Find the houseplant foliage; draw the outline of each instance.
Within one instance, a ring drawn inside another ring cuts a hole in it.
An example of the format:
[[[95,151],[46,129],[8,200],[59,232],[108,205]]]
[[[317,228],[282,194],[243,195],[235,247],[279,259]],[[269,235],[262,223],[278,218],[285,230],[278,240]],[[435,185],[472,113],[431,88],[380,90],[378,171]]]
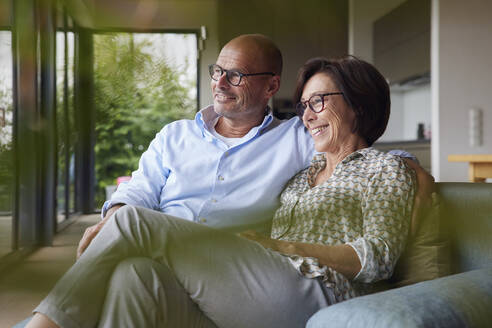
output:
[[[95,56],[94,73],[95,82],[96,134],[95,152],[96,158],[95,168],[97,189],[96,196],[96,206],[101,206],[105,198],[104,187],[108,185],[114,185],[116,177],[128,175],[137,168],[139,158],[156,134],[164,125],[177,119],[192,118],[196,111],[196,101],[190,94],[190,89],[194,87],[195,81],[183,81],[178,70],[169,65],[162,57],[153,55],[147,51],[149,44],[148,40],[135,40],[130,33],[96,35],[94,39],[94,52]]]
[[[13,184],[14,177],[13,162],[12,139],[12,97],[11,90],[7,88],[3,79],[0,82],[0,106],[2,109],[2,121],[0,127],[0,212],[10,212],[12,204]]]

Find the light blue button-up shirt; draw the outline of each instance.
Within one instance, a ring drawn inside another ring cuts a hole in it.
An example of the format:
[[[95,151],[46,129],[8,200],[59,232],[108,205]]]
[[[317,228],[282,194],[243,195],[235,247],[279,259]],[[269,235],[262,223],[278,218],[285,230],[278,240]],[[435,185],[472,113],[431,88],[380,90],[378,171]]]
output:
[[[312,139],[300,120],[296,117],[289,120],[279,120],[268,113],[261,124],[253,128],[237,145],[230,147],[209,132],[218,115],[211,105],[197,113],[195,120],[179,120],[165,126],[157,135],[140,159],[138,170],[133,173],[130,181],[120,185],[109,201],[103,205],[103,215],[111,204],[122,203],[150,208],[174,216],[198,222],[215,227],[239,230],[263,224],[270,220],[279,204],[279,195],[287,182],[294,174],[308,166],[314,154]]]
[[[261,124],[255,127],[234,146],[230,147],[210,132],[218,116],[213,109],[212,105],[198,112],[194,120],[179,120],[165,126],[157,135],[140,159],[138,170],[133,173],[130,182],[120,184],[117,190],[103,206],[102,218],[112,204],[122,203],[140,206],[160,211],[167,214],[219,228],[228,228],[235,230],[263,227],[272,217],[279,204],[279,196],[288,180],[301,170],[307,167],[315,153],[312,139],[302,122],[296,117],[289,120],[280,120],[268,113]],[[415,159],[412,154],[402,151],[389,151],[397,155]]]

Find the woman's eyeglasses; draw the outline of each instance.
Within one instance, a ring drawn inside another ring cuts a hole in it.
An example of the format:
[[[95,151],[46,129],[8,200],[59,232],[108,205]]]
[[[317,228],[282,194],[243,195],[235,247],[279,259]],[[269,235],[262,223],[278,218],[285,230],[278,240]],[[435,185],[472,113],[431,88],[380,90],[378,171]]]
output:
[[[315,113],[319,113],[323,111],[325,107],[325,103],[324,101],[325,97],[333,95],[343,95],[343,92],[331,92],[329,93],[319,94],[311,96],[308,100],[298,102],[295,108],[296,110],[297,115],[302,119],[302,118],[307,107],[309,106],[310,110],[311,110]]]

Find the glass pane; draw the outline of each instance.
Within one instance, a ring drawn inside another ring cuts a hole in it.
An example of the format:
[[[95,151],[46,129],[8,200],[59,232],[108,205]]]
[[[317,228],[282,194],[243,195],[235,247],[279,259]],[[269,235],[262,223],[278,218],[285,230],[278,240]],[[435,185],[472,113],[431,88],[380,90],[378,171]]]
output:
[[[147,33],[116,33],[94,35],[94,62],[96,121],[95,171],[96,177],[96,207],[101,207],[104,201],[114,190],[118,177],[128,176],[137,168],[139,158],[155,135],[165,124],[178,119],[193,117],[197,109],[197,43],[196,34]]]
[[[67,201],[66,197],[67,163],[66,149],[68,144],[67,135],[65,124],[67,118],[65,108],[65,70],[65,32],[56,32],[56,83],[57,87],[56,92],[56,114],[57,120],[56,124],[57,128],[58,147],[57,184],[57,202],[58,222],[62,221],[66,216],[66,211],[65,209]]]
[[[73,106],[73,59],[74,61],[73,45],[74,37],[72,32],[66,32],[61,31],[56,34],[57,40],[56,46],[57,98],[57,125],[58,147],[58,177],[57,196],[58,218],[59,222],[68,217],[68,214],[74,211],[74,190],[73,186],[74,182],[73,155],[74,149],[73,145],[74,141],[74,135],[73,117],[74,113]],[[67,42],[65,41],[66,36]]]
[[[68,120],[67,120],[69,128],[69,146],[68,150],[69,156],[68,164],[69,172],[68,174],[69,178],[68,189],[69,187],[69,213],[74,213],[75,209],[75,170],[74,166],[75,156],[75,151],[76,131],[74,121],[75,114],[74,99],[74,63],[75,53],[74,46],[75,38],[73,32],[67,32],[67,39],[68,65],[67,69],[68,83]]]
[[[13,126],[12,67],[11,40],[11,31],[0,31],[0,257],[11,251],[12,223],[12,212],[14,187],[12,141],[13,137],[12,130]]]

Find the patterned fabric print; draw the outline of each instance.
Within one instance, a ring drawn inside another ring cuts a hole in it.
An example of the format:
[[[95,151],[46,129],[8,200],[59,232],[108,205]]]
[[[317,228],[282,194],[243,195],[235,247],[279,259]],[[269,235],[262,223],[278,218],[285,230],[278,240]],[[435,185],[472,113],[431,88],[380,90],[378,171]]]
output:
[[[274,215],[271,238],[288,241],[332,245],[348,244],[354,248],[360,260],[362,268],[355,278],[350,281],[341,274],[326,266],[321,266],[316,258],[293,255],[289,257],[294,266],[308,278],[321,277],[326,286],[333,289],[338,301],[344,300],[370,292],[372,283],[390,277],[398,258],[403,250],[408,232],[413,202],[415,183],[415,175],[399,157],[383,153],[371,148],[365,148],[351,154],[338,164],[330,178],[322,184],[314,186],[315,177],[326,165],[324,155],[315,155],[310,167],[300,172],[290,180],[280,197],[281,206]]]

